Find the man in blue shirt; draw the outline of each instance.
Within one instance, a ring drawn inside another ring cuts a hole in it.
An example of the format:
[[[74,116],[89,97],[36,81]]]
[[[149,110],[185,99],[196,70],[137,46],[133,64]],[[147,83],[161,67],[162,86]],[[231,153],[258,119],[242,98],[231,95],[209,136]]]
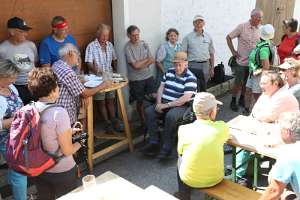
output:
[[[44,67],[48,66],[49,67],[55,62],[60,59],[58,53],[59,48],[65,44],[67,43],[71,43],[76,46],[77,46],[75,39],[69,34],[68,33],[69,31],[68,24],[65,18],[61,16],[55,16],[52,20],[51,24],[52,28],[52,34],[43,39],[39,47],[39,54],[40,64]]]
[[[299,144],[300,136],[300,112],[287,112],[282,114],[281,114],[278,120],[279,124],[282,141],[285,145],[282,149],[282,153],[277,160],[277,161],[269,175],[269,180],[270,184],[260,199],[261,200],[274,200],[280,199],[282,195],[287,184],[291,184],[293,191],[297,194],[297,199],[300,198],[300,158],[298,154],[300,147],[300,142]]]
[[[143,153],[147,156],[156,156],[159,152],[158,158],[162,160],[170,156],[173,142],[174,132],[174,127],[178,119],[182,117],[187,108],[187,103],[190,102],[196,93],[197,89],[197,80],[193,73],[188,68],[187,54],[181,51],[176,53],[173,60],[174,68],[170,68],[164,75],[157,93],[156,105],[153,105],[146,108],[145,113],[149,136],[149,143],[142,149]],[[159,140],[157,119],[164,117],[164,130],[161,139],[162,139],[161,143]]]

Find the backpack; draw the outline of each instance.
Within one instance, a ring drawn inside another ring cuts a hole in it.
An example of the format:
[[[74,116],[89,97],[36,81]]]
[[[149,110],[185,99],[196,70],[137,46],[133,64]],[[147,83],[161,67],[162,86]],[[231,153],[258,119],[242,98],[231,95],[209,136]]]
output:
[[[54,104],[31,103],[23,107],[15,113],[13,119],[10,130],[7,144],[6,157],[7,163],[10,168],[25,175],[33,177],[39,175],[48,169],[52,167],[59,161],[62,156],[57,156],[58,150],[52,155],[44,150],[42,146],[41,135],[41,117],[42,113],[48,109],[54,107],[58,106]]]
[[[260,69],[262,65],[260,57],[260,52],[261,48],[266,47],[268,48],[270,53],[269,56],[269,60],[270,66],[276,66],[280,64],[279,57],[277,52],[277,48],[276,46],[272,44],[264,43],[264,44],[258,47],[256,51],[255,58],[256,65],[257,65]]]
[[[214,78],[213,76],[212,81],[218,84],[224,82],[225,80],[225,76],[224,65],[221,61],[221,63],[214,67]]]

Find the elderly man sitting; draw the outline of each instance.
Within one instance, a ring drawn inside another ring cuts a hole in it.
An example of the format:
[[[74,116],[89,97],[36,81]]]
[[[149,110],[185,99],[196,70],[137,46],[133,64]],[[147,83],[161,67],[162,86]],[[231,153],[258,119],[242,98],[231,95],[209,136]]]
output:
[[[299,105],[297,100],[294,96],[288,89],[288,88],[284,86],[284,82],[280,76],[280,74],[274,71],[264,71],[261,78],[260,82],[260,86],[263,92],[261,96],[258,99],[256,103],[253,108],[251,116],[258,120],[263,122],[274,123],[278,119],[280,114],[284,112],[292,112],[299,111]],[[237,167],[244,163],[249,159],[250,153],[246,151],[243,151],[237,155]],[[237,171],[237,178],[242,178],[246,175],[247,164],[243,164]]]
[[[178,134],[178,153],[179,157],[178,166],[178,179],[179,193],[174,194],[181,200],[190,200],[191,188],[200,188],[211,187],[222,181],[224,176],[224,158],[223,145],[229,137],[229,128],[224,121],[215,121],[217,113],[217,104],[223,104],[216,100],[214,95],[204,92],[196,94],[193,104],[193,109],[196,115],[197,119],[195,122],[185,125],[179,127]]]
[[[261,200],[275,200],[280,199],[281,195],[282,195],[287,184],[291,184],[293,191],[296,193],[297,197],[292,199],[296,199],[300,198],[300,158],[296,152],[299,152],[300,148],[299,142],[300,138],[300,112],[288,112],[280,115],[278,121],[280,128],[281,137],[284,144],[288,144],[282,153],[277,160],[269,175],[269,185],[268,187],[260,199]]]
[[[197,82],[196,78],[188,68],[187,70],[188,63],[187,58],[187,54],[184,52],[177,52],[174,57],[173,62],[174,64],[174,68],[170,68],[164,75],[157,93],[156,105],[151,106],[147,108],[145,112],[146,116],[146,120],[148,128],[148,132],[150,136],[149,142],[142,150],[145,155],[152,156],[156,156],[159,151],[158,159],[164,159],[170,156],[172,147],[174,133],[173,132],[177,120],[182,117],[187,108],[187,103],[191,101],[192,97],[195,95],[197,88]],[[160,147],[157,119],[163,116],[164,118],[164,129],[162,137],[161,148]]]
[[[110,85],[112,81],[105,81],[97,87],[93,88],[85,88],[78,78],[76,74],[72,69],[72,66],[77,65],[79,61],[78,57],[79,53],[78,49],[72,43],[68,43],[64,45],[59,49],[59,55],[61,59],[53,63],[52,67],[54,72],[57,76],[58,80],[58,84],[60,88],[60,93],[58,98],[57,103],[63,107],[67,110],[69,115],[71,124],[73,124],[77,121],[79,106],[79,97],[85,98],[96,94],[99,90],[104,89]]]

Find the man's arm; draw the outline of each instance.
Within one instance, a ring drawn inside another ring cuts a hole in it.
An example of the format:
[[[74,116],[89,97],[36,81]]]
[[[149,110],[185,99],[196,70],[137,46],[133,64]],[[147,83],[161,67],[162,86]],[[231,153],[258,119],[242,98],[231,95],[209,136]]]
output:
[[[286,186],[285,184],[279,181],[272,179],[269,186],[267,188],[263,194],[260,198],[259,200],[279,200],[282,193],[283,193],[284,189]]]
[[[111,85],[112,83],[112,81],[104,81],[103,83],[98,86],[94,88],[85,88],[81,94],[79,95],[85,98],[92,96],[101,90],[105,89]]]
[[[210,76],[211,78],[214,77],[214,53],[212,53],[211,52],[209,61],[210,63],[210,70],[209,73],[210,71]]]
[[[237,51],[235,49],[232,42],[232,38],[228,35],[226,37],[227,44],[233,56],[238,57],[239,56]]]
[[[164,83],[161,83],[159,88],[157,92],[156,102],[157,104],[161,104],[162,92],[163,94],[164,87]]]
[[[185,93],[184,95],[176,100],[169,103],[168,106],[171,107],[176,107],[181,106],[190,101],[193,95],[193,93]]]
[[[96,66],[95,68],[95,65],[92,63],[88,62],[85,64],[87,64],[89,72],[92,72],[93,74],[97,74],[98,70]]]
[[[148,63],[149,58],[145,58],[145,59],[130,63],[129,63],[133,69],[137,69],[135,70],[141,69],[145,67],[148,67],[147,63]]]
[[[262,60],[262,69],[265,70],[269,70],[270,68],[270,64],[269,59],[266,59]]]

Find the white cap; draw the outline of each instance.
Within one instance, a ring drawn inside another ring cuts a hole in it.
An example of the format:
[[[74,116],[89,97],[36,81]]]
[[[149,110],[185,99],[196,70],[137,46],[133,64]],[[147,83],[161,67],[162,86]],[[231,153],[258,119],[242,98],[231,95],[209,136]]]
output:
[[[262,25],[260,28],[260,35],[261,33],[260,37],[264,40],[270,40],[274,38],[275,31],[274,27],[270,24],[264,24],[266,25]]]
[[[195,95],[193,103],[193,108],[194,112],[198,113],[202,113],[211,109],[218,105],[222,105],[223,103],[217,100],[216,99],[214,95],[210,93],[206,92],[200,92]]]
[[[204,22],[204,17],[201,15],[195,15],[193,21],[194,22],[198,20],[203,20]]]
[[[296,54],[300,54],[300,44],[299,44],[294,48],[293,53]]]

